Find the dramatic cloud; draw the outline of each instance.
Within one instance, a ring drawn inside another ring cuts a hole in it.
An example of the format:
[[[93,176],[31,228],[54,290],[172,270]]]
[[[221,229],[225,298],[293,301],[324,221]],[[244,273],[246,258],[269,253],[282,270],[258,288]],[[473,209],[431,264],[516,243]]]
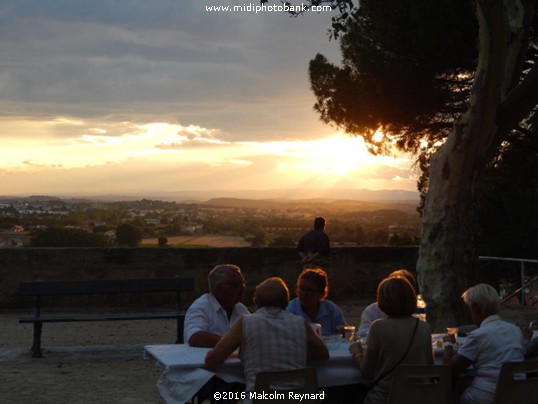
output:
[[[219,128],[244,139],[270,137],[277,130],[283,137],[303,137],[307,135],[299,129],[317,120],[312,111],[313,99],[308,89],[307,62],[319,51],[336,53],[336,43],[329,43],[326,31],[330,24],[330,13],[320,14],[313,13],[294,20],[284,13],[206,12],[205,5],[239,4],[235,2],[192,0],[129,1],[122,2],[71,0],[19,0],[5,5],[2,16],[3,34],[0,38],[3,55],[1,62],[0,90],[4,102],[10,101],[9,114],[21,116],[68,116],[83,119],[96,118],[110,122],[127,121],[161,122],[174,120],[181,123]]]
[[[413,189],[413,180],[409,176],[409,161],[374,159],[364,153],[363,144],[342,142],[331,127],[322,124],[312,108],[315,101],[308,82],[308,63],[319,51],[337,62],[339,55],[338,43],[329,41],[327,34],[333,13],[308,13],[298,18],[290,18],[286,13],[208,12],[206,6],[247,4],[231,0],[142,0],[120,1],[98,0],[0,0],[1,48],[0,71],[0,139],[2,193],[131,192],[153,189],[249,189],[293,187],[316,184],[320,187],[338,184],[350,187],[397,187]]]

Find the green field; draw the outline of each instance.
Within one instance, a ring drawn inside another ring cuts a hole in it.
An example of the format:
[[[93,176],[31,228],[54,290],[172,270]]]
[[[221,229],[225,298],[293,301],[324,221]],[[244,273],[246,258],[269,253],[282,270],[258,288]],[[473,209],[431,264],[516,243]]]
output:
[[[202,235],[200,236],[174,236],[168,237],[168,245],[172,247],[247,247],[252,244],[240,237],[215,235]],[[142,239],[142,244],[147,246],[158,245],[158,239],[155,238]]]

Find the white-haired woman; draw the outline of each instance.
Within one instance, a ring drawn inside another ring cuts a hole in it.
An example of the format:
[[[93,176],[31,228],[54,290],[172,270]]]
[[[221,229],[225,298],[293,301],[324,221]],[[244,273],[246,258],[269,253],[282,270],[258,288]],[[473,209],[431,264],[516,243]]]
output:
[[[468,307],[473,321],[479,327],[469,333],[465,341],[456,354],[452,351],[455,340],[455,335],[451,334],[444,336],[444,350],[443,363],[452,365],[454,378],[458,376],[472,364],[475,370],[475,375],[470,384],[461,395],[460,402],[465,404],[476,403],[486,404],[493,403],[496,387],[501,366],[508,361],[524,361],[524,343],[521,331],[516,325],[503,321],[498,315],[500,308],[500,298],[498,293],[490,284],[478,284],[465,291],[461,296]]]

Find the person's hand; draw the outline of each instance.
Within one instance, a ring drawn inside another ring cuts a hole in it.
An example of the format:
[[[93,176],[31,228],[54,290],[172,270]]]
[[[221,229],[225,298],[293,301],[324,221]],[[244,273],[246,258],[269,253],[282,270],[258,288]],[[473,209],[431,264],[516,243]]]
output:
[[[523,339],[526,341],[530,341],[533,335],[533,332],[529,327],[525,326],[520,328],[523,336]]]
[[[363,349],[361,344],[360,342],[356,342],[352,344],[350,344],[349,348],[349,352],[354,356],[358,354],[362,354],[363,353]]]
[[[443,336],[443,341],[445,342],[449,342],[456,343],[456,339],[454,334],[447,334]]]

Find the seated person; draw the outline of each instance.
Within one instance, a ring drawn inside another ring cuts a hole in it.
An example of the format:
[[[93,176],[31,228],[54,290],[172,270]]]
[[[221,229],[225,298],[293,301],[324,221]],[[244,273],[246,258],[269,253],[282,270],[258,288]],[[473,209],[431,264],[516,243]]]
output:
[[[380,308],[388,317],[375,320],[371,325],[368,338],[368,347],[364,351],[360,342],[350,345],[349,349],[365,380],[372,384],[364,402],[368,404],[374,403],[379,404],[387,402],[394,371],[400,364],[425,365],[430,365],[434,363],[430,329],[427,323],[412,316],[416,309],[416,294],[414,288],[405,277],[394,276],[383,279],[377,289],[377,303]]]
[[[236,319],[243,314],[249,314],[248,310],[242,303],[245,287],[245,281],[240,268],[234,265],[225,264],[214,267],[208,275],[209,293],[204,294],[193,302],[186,314],[184,328],[184,342],[195,347],[213,347]]]
[[[470,386],[465,389],[460,399],[460,403],[481,403],[486,404],[494,402],[494,397],[501,366],[507,361],[524,361],[524,345],[521,330],[513,324],[501,320],[498,314],[501,301],[498,292],[489,284],[479,284],[470,288],[463,293],[462,297],[469,310],[474,323],[479,327],[468,334],[465,341],[456,354],[452,351],[455,340],[455,335],[451,334],[444,336],[445,346],[443,357],[443,363],[451,365],[455,379],[470,366],[474,366],[475,376],[472,380]]]
[[[359,324],[358,334],[361,339],[365,340],[367,339],[369,330],[371,323],[377,319],[386,318],[386,314],[381,311],[378,306],[376,301],[365,308],[361,316],[360,325]],[[403,269],[393,271],[388,277],[397,276],[402,276],[406,278],[416,291],[416,280],[414,275],[410,271]]]
[[[281,278],[274,277],[264,281],[255,288],[254,302],[257,308],[255,313],[241,316],[206,356],[205,363],[208,368],[215,367],[223,363],[230,354],[240,347],[239,356],[243,365],[246,382],[246,391],[254,391],[256,374],[266,371],[290,370],[306,367],[307,358],[315,360],[329,360],[329,354],[327,348],[321,339],[302,318],[285,311],[289,298],[289,292]]]
[[[287,311],[301,316],[308,322],[317,323],[321,324],[322,334],[327,335],[338,333],[337,326],[347,325],[342,311],[336,304],[326,299],[329,291],[328,280],[326,272],[320,268],[310,268],[302,271],[298,278],[296,292],[298,297],[290,301],[287,307]]]

